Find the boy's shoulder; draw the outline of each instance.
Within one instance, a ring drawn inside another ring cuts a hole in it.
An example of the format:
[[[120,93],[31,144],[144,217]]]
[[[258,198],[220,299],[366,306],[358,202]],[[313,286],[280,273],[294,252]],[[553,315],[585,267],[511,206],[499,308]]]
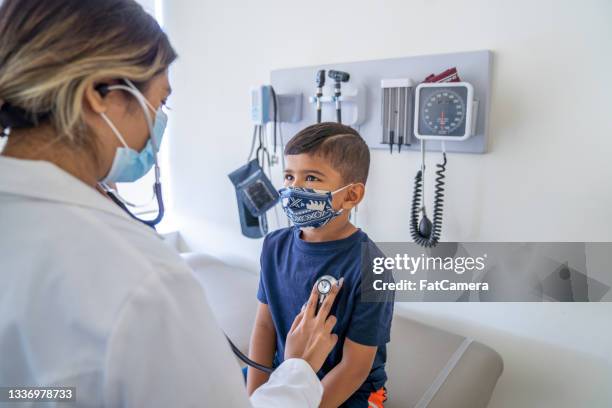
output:
[[[291,239],[294,233],[294,227],[284,227],[286,228],[281,228],[268,233],[264,238],[263,249],[273,247],[286,242]]]
[[[362,253],[366,259],[367,258],[384,257],[384,254],[373,240],[362,230],[359,231],[362,233],[361,246],[362,244]]]
[[[263,244],[263,250],[269,250],[284,245],[290,244],[295,239],[296,233],[295,227],[285,227],[272,231],[265,236]],[[369,237],[367,233],[361,229],[358,229],[355,234],[357,239],[351,239],[355,245],[361,246],[362,253],[367,258],[371,258],[385,256],[373,240]]]

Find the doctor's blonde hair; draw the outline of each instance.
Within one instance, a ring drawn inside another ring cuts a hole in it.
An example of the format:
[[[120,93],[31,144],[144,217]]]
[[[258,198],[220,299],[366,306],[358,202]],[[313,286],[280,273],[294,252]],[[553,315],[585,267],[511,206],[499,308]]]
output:
[[[86,88],[104,78],[129,78],[143,91],[151,79],[166,70],[177,57],[167,37],[153,17],[146,13],[142,7],[133,0],[4,0],[0,8],[0,107],[4,104],[24,111],[35,124],[49,120],[60,137],[77,146],[92,147],[93,143],[82,121],[82,102]]]

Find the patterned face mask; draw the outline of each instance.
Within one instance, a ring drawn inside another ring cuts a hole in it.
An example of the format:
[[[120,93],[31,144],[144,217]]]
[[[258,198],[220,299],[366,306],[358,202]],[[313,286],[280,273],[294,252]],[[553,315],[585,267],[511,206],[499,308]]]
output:
[[[280,190],[279,192],[283,208],[286,214],[296,227],[301,228],[318,228],[323,226],[343,212],[343,208],[335,212],[332,205],[332,195],[353,185],[352,183],[332,192],[299,187],[287,187]]]

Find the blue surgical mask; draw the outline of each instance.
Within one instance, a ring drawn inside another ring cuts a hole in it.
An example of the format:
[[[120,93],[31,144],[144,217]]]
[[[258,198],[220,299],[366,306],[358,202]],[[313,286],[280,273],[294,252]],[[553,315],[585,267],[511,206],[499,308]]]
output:
[[[129,147],[120,132],[105,114],[101,113],[102,118],[105,120],[123,146],[116,149],[115,156],[110,171],[102,181],[103,183],[126,182],[132,182],[138,180],[148,173],[156,163],[157,155],[167,123],[167,116],[160,106],[155,115],[155,121],[151,125],[150,111],[155,112],[155,110],[142,94],[137,89],[131,82],[126,81],[129,86],[117,85],[109,87],[110,90],[119,89],[132,93],[138,101],[145,113],[145,117],[150,130],[150,134],[147,142],[144,148],[139,152]]]
[[[352,185],[350,184],[334,191],[322,191],[309,188],[295,187],[287,187],[280,190],[279,192],[283,208],[286,214],[296,227],[301,228],[318,228],[323,226],[342,213],[343,209],[337,211],[333,209],[332,202],[332,195]]]

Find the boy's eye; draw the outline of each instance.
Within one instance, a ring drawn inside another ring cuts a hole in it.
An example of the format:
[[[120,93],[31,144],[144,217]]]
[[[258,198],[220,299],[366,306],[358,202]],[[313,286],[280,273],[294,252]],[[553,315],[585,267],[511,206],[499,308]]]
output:
[[[292,181],[293,180],[293,176],[289,174],[285,174],[285,180],[290,181]]]
[[[310,175],[309,174],[306,178],[306,181],[312,182],[316,181],[320,181],[317,177]]]

